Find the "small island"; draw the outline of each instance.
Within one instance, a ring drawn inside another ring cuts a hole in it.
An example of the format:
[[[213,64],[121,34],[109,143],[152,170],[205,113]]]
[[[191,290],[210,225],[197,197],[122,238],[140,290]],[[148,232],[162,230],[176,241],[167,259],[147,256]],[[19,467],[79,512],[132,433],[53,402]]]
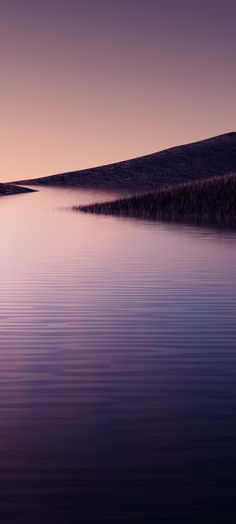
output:
[[[34,192],[35,190],[28,188],[23,187],[21,186],[17,186],[12,184],[4,183],[0,183],[0,196],[4,196],[20,194],[25,193]]]

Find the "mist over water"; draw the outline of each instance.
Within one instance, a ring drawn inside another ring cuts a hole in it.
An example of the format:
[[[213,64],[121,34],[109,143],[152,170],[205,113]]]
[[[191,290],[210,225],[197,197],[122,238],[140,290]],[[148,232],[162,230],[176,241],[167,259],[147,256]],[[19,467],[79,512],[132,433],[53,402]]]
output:
[[[40,192],[0,199],[1,234],[0,357],[0,521],[15,524],[107,522],[126,523],[149,522],[233,522],[235,506],[235,417],[236,264],[236,233],[216,229],[74,213],[65,207],[104,200],[114,195],[78,189],[40,188]]]

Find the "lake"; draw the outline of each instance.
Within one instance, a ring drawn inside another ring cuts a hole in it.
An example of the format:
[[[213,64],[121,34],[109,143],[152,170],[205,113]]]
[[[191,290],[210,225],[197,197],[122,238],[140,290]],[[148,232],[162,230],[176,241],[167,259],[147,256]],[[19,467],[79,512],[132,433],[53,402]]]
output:
[[[236,430],[235,423],[236,399],[235,382],[236,360],[236,232],[212,228],[91,215],[72,212],[70,206],[112,198],[116,195],[78,189],[40,188],[40,192],[2,198],[0,202],[1,235],[0,356],[0,522],[13,524],[127,523],[165,522],[228,523],[235,521],[235,502]]]

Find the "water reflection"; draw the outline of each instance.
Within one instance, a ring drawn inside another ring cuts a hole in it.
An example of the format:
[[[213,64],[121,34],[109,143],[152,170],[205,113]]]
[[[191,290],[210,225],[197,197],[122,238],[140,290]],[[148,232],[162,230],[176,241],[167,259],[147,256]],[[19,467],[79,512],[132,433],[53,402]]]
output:
[[[107,195],[84,191],[46,188],[35,194],[7,197],[0,202],[1,234],[0,359],[0,454],[1,522],[21,523],[146,522],[233,522],[235,479],[235,387],[236,237],[234,233],[186,226],[62,212],[60,207],[107,199]]]

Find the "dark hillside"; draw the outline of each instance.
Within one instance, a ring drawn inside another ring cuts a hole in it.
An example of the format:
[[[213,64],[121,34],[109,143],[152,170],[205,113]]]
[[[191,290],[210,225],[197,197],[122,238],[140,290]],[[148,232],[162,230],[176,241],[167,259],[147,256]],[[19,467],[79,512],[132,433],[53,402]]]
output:
[[[58,186],[71,185],[94,188],[101,188],[140,191],[155,190],[161,187],[208,178],[215,176],[221,176],[232,172],[236,172],[236,133],[229,133],[220,136],[194,143],[176,147],[146,156],[113,164],[95,168],[61,174],[40,178],[22,181],[17,183],[31,184],[54,185]]]

